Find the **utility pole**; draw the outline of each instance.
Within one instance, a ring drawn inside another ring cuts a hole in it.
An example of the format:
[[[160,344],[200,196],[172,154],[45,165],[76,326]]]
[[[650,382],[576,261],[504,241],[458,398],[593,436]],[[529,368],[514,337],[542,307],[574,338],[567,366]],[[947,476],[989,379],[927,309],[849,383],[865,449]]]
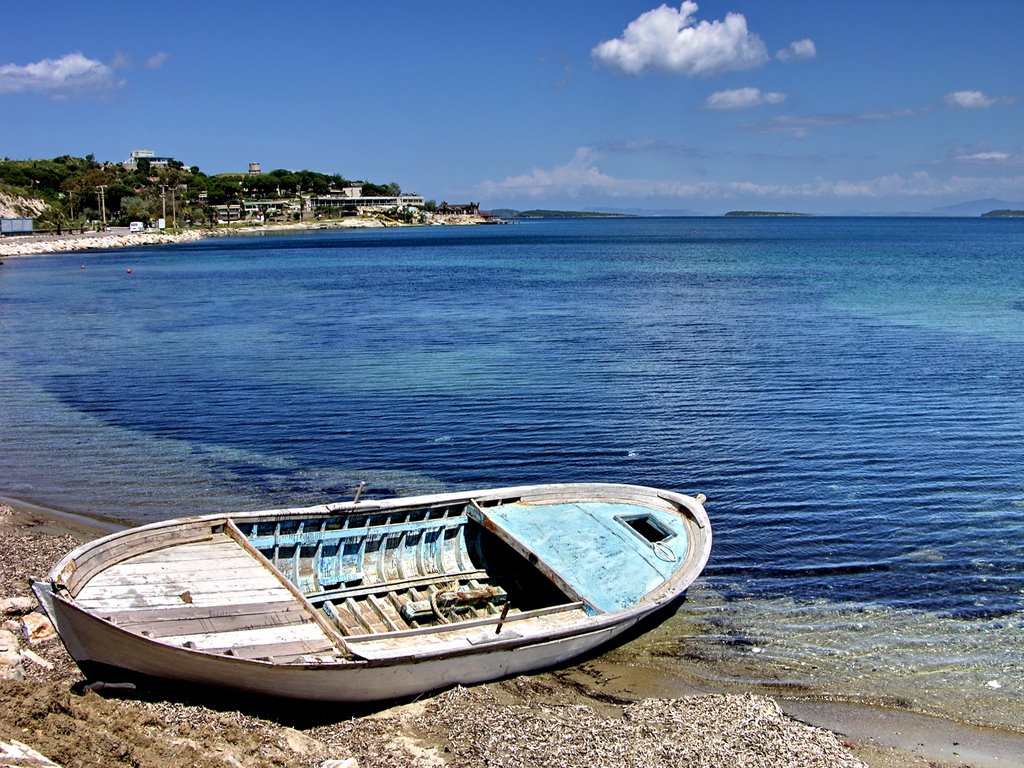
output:
[[[162,218],[166,223],[166,186],[161,184]]]
[[[98,195],[103,227],[105,231],[107,222],[105,207],[105,185],[99,185],[97,188],[99,191]]]

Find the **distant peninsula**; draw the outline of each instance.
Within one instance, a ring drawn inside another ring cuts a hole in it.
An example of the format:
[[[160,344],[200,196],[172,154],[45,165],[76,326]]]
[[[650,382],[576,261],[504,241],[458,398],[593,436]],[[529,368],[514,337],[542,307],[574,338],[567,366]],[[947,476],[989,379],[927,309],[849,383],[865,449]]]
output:
[[[1000,210],[993,210],[982,214],[982,218],[1020,218],[1024,217],[1024,210],[998,209]]]
[[[811,217],[813,214],[790,212],[752,211],[740,210],[735,211],[729,211],[723,215],[727,217]]]
[[[633,214],[579,211],[570,211],[538,209],[523,211],[508,209],[496,209],[486,212],[490,215],[506,219],[537,219],[560,218],[636,218]]]

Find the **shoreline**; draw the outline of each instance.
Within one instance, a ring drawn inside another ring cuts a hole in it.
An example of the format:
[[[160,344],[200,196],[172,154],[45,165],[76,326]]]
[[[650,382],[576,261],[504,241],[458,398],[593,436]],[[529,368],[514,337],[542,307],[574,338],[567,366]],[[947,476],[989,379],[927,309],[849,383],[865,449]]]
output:
[[[533,702],[533,696],[525,697],[531,706],[548,706],[550,696],[587,702],[596,707],[601,703],[696,697],[702,700],[723,696],[751,696],[771,702],[796,721],[837,734],[852,754],[870,768],[896,768],[901,765],[934,768],[988,768],[1021,765],[1019,755],[1024,753],[1024,734],[972,725],[936,716],[870,703],[819,696],[794,697],[770,691],[744,690],[744,686],[711,681],[700,674],[701,664],[683,662],[671,673],[618,659],[615,646],[566,667],[467,689],[470,693],[517,685],[530,686],[541,679],[546,693]],[[0,518],[0,529],[5,527],[46,538],[85,541],[123,527],[115,523],[0,496],[0,508],[7,507],[6,515]],[[24,577],[44,575],[24,573]],[[380,712],[367,717],[380,718]],[[9,735],[0,732],[0,740]],[[554,682],[555,692],[548,690]],[[448,694],[433,694],[439,698]]]
[[[444,217],[438,216],[433,224],[407,224],[399,222],[387,223],[378,217],[355,217],[320,221],[271,224],[230,226],[226,228],[194,228],[176,232],[153,232],[131,233],[121,229],[111,231],[74,234],[17,235],[0,238],[0,259],[95,250],[114,250],[155,245],[167,245],[218,237],[243,236],[261,234],[285,234],[327,230],[403,228],[429,226],[471,226],[485,223],[483,217],[453,215]]]
[[[6,237],[0,241],[0,258],[7,258],[75,252],[77,251],[119,249],[153,245],[172,244],[203,239],[206,235],[196,229],[178,233],[132,233],[120,231],[54,235],[19,235],[15,237]]]

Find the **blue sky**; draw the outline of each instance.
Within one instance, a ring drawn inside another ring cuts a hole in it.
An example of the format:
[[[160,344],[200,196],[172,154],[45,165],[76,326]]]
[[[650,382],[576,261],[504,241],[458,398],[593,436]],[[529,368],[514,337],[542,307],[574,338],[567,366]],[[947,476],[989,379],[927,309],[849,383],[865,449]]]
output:
[[[1019,31],[1024,27],[1024,2],[1016,0],[906,2],[873,0],[704,0],[679,4],[598,0],[504,4],[305,2],[191,3],[74,2],[59,0],[5,6],[0,51],[0,155],[15,158],[94,154],[99,160],[124,160],[132,149],[150,149],[213,173],[244,170],[249,162],[391,182],[439,201],[480,201],[484,207],[673,210],[715,214],[739,208],[827,213],[921,211],[982,197],[1024,201],[1024,85]]]

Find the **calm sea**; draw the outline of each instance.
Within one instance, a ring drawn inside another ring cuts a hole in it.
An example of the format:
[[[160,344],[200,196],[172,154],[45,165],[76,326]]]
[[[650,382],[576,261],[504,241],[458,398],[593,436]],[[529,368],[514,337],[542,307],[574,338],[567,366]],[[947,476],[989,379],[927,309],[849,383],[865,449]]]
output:
[[[644,219],[529,222],[509,226],[356,231],[211,240],[173,247],[11,259],[0,270],[0,493],[69,510],[139,522],[195,513],[316,503],[346,497],[361,479],[375,495],[524,483],[583,480],[633,482],[707,494],[716,537],[712,562],[680,613],[637,650],[666,660],[698,643],[719,674],[851,696],[882,696],[967,719],[1024,727],[1024,222],[1008,219]]]

